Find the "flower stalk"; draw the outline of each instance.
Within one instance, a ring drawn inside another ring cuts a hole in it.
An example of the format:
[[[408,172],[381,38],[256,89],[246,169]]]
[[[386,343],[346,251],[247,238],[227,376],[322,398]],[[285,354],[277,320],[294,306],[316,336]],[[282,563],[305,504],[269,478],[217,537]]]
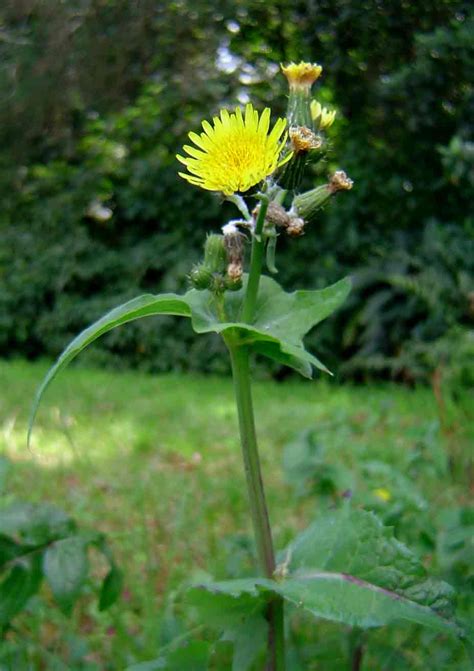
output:
[[[258,561],[262,574],[269,579],[273,579],[276,566],[271,530],[265,497],[258,450],[252,397],[248,347],[233,342],[227,337],[226,342],[230,353],[236,402],[237,406],[242,450],[253,527],[256,542]],[[285,671],[284,632],[284,614],[283,601],[280,597],[271,599],[268,605],[266,614],[269,627],[268,636],[268,650],[267,671]]]

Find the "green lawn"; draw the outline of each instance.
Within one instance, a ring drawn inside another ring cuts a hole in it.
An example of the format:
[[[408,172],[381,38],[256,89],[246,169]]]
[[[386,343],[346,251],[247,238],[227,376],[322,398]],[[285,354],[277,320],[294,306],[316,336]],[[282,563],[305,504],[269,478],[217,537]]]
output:
[[[85,593],[70,620],[44,604],[52,601],[47,589],[17,621],[17,634],[34,649],[40,644],[39,657],[56,653],[65,661],[66,667],[44,664],[33,668],[122,669],[128,664],[156,656],[157,648],[179,630],[182,608],[178,586],[206,573],[216,577],[235,575],[249,567],[250,527],[230,379],[175,374],[154,377],[137,373],[118,373],[73,368],[58,376],[39,411],[30,452],[26,446],[26,423],[30,403],[47,365],[0,361],[0,446],[13,463],[6,497],[53,502],[73,515],[82,526],[99,529],[107,534],[126,579],[121,601],[105,613],[99,613],[92,589]],[[263,380],[255,383],[255,400],[263,469],[276,545],[282,548],[295,531],[303,527],[318,508],[335,504],[348,487],[356,504],[374,509],[399,528],[404,541],[413,541],[430,563],[429,541],[424,549],[417,519],[435,520],[440,512],[468,502],[467,486],[447,476],[446,442],[439,429],[436,403],[430,388],[410,389],[389,384],[366,387],[341,386],[334,380],[301,381],[297,379],[278,384]],[[283,447],[305,428],[313,428],[325,451],[324,459],[335,482],[326,492],[324,483],[299,498],[285,480],[282,467]],[[410,632],[406,630],[387,653],[387,660],[396,650],[397,661],[385,669],[427,669],[422,654],[410,654]],[[461,669],[462,654],[456,649],[440,668]],[[327,630],[326,643],[340,632],[334,625]],[[368,654],[365,670],[378,668]],[[378,646],[389,642],[379,636]],[[98,560],[96,572],[105,570]],[[325,653],[322,644],[316,656]]]

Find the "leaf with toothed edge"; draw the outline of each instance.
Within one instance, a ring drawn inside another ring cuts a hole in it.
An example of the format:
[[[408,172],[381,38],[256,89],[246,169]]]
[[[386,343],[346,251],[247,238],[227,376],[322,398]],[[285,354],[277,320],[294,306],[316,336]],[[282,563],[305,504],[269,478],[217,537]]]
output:
[[[350,290],[351,284],[348,277],[323,290],[286,292],[271,278],[262,275],[253,324],[247,324],[240,321],[240,317],[247,279],[245,276],[243,288],[236,292],[226,292],[224,301],[225,321],[221,321],[217,315],[214,296],[208,291],[191,290],[181,296],[175,294],[149,295],[140,296],[112,310],[78,335],[63,352],[45,377],[35,397],[29,423],[28,438],[29,443],[33,425],[41,398],[55,376],[85,348],[102,335],[123,324],[143,317],[161,315],[171,315],[189,317],[196,333],[201,334],[214,332],[231,338],[236,342],[250,345],[255,352],[294,369],[304,376],[311,379],[313,367],[329,373],[322,362],[304,349],[303,338],[307,332],[337,309],[344,301]]]
[[[296,538],[282,555],[276,579],[249,578],[204,584],[191,589],[205,590],[212,594],[234,598],[236,606],[245,598],[254,600],[254,608],[271,594],[276,594],[292,605],[307,611],[317,617],[364,629],[405,621],[456,636],[462,637],[464,633],[452,618],[453,589],[444,582],[428,577],[420,560],[404,545],[395,538],[391,527],[385,527],[373,513],[353,509],[348,505],[338,510],[322,515]]]

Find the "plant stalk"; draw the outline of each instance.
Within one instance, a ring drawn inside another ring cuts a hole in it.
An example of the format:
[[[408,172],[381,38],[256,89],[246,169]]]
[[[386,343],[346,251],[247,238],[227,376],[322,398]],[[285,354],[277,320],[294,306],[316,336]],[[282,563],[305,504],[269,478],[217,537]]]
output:
[[[230,351],[242,449],[249,499],[253,526],[256,542],[258,559],[261,571],[266,578],[273,579],[275,568],[275,559],[271,531],[263,486],[257,442],[252,398],[249,361],[249,348],[227,341]],[[284,644],[283,600],[277,596],[268,603],[267,619],[269,624],[268,645],[268,660],[267,671],[285,671]]]
[[[261,201],[252,241],[252,247],[250,265],[246,292],[243,304],[241,319],[246,323],[252,323],[254,316],[258,292],[263,260],[265,252],[265,241],[262,234],[265,218],[269,203],[267,197]]]

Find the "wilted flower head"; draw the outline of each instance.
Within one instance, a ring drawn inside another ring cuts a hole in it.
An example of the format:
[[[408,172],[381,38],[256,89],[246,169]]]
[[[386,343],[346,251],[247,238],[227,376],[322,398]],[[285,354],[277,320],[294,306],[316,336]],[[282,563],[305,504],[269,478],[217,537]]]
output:
[[[270,175],[281,165],[289,159],[291,155],[279,160],[286,141],[286,133],[282,138],[286,125],[285,119],[278,119],[270,133],[270,109],[266,108],[260,116],[251,104],[246,104],[245,117],[239,107],[232,115],[226,110],[222,110],[219,116],[213,117],[213,125],[206,121],[201,122],[204,132],[197,134],[192,132],[188,135],[196,147],[186,145],[182,148],[189,156],[177,156],[178,160],[185,165],[190,174],[180,172],[179,175],[191,183],[204,189],[221,192],[225,195],[231,195],[237,192],[244,192]]]
[[[311,113],[313,121],[315,121],[318,128],[322,130],[330,127],[333,123],[335,119],[336,115],[336,111],[323,107],[321,105],[318,101],[314,100],[311,103]]]
[[[293,62],[286,66],[281,64],[281,68],[288,81],[291,88],[310,88],[314,82],[318,79],[322,72],[322,66],[315,63],[309,63],[301,61],[299,64],[293,63]]]

